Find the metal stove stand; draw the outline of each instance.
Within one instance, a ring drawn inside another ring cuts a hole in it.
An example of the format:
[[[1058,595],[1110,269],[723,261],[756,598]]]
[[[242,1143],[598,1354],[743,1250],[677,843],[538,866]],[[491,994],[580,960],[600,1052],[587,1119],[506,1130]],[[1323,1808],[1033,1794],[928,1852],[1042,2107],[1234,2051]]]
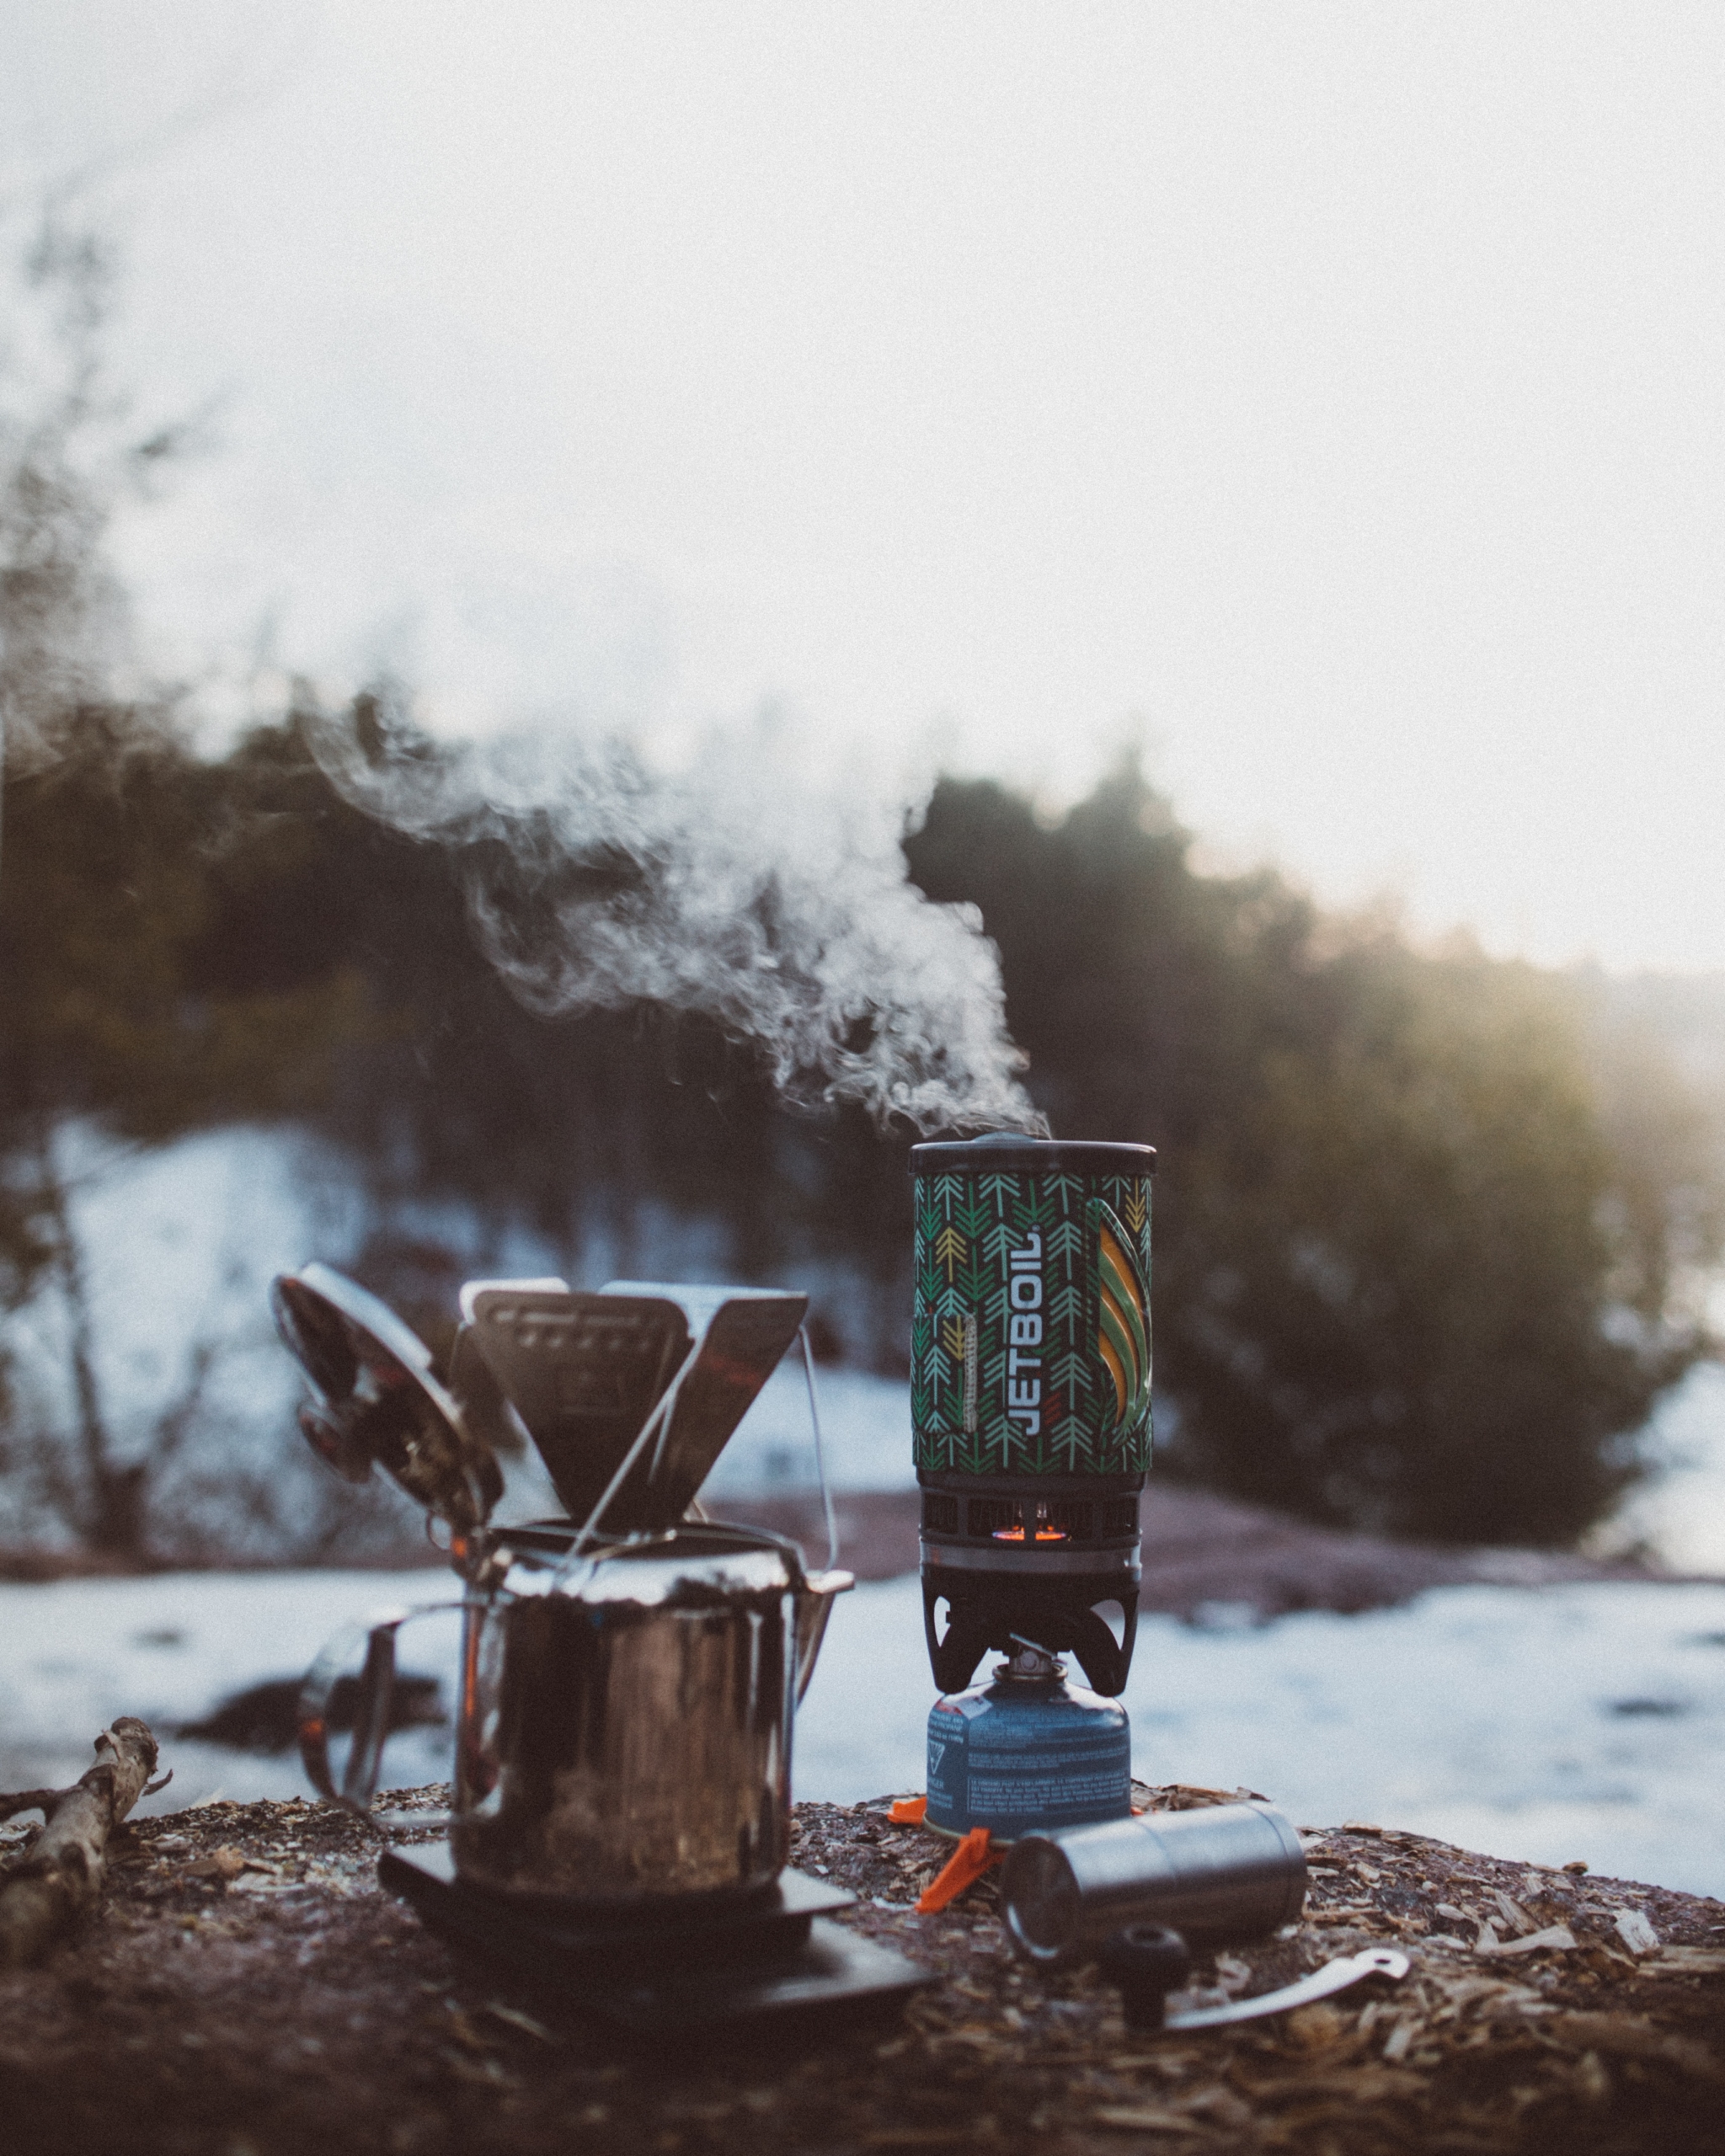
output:
[[[686,1903],[652,1919],[572,1909],[551,1900],[503,1895],[461,1881],[446,1844],[387,1849],[379,1860],[379,1883],[409,1903],[428,1926],[452,1944],[476,1951],[558,1992],[564,1999],[633,2031],[645,2033],[739,2023],[768,2016],[815,2016],[827,2010],[895,2008],[932,1978],[915,1963],[829,1918],[830,1912],[855,1903],[852,1893],[790,1870],[770,1890],[744,1903]]]

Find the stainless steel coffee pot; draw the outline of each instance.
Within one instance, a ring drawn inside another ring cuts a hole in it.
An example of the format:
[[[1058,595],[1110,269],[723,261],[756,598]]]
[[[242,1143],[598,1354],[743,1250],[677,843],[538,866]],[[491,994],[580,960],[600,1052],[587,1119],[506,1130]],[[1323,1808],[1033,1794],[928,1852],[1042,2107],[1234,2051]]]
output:
[[[451,1848],[463,1881],[510,1892],[615,1903],[765,1886],[788,1860],[792,1729],[795,1707],[810,1680],[834,1597],[853,1582],[844,1572],[806,1572],[794,1545],[758,1529],[688,1523],[654,1535],[595,1545],[576,1556],[572,1527],[504,1531],[485,1572],[458,1604],[463,1614]],[[396,1632],[421,1610],[393,1613],[335,1640],[308,1675],[301,1701],[302,1749],[312,1780],[324,1794],[361,1810],[371,1803],[388,1716]],[[328,1768],[329,1695],[364,1636],[366,1646],[348,1769],[338,1790]]]
[[[776,1292],[627,1283],[580,1295],[554,1281],[472,1283],[446,1386],[432,1376],[429,1352],[386,1306],[328,1267],[308,1266],[275,1283],[278,1325],[313,1387],[302,1424],[322,1457],[356,1481],[378,1465],[445,1526],[465,1591],[459,1601],[390,1612],[338,1636],[309,1671],[300,1699],[301,1753],[316,1788],[361,1812],[371,1805],[390,1719],[398,1631],[435,1609],[463,1614],[450,1849],[463,1881],[505,1892],[612,1903],[748,1891],[770,1884],[788,1860],[791,1737],[796,1705],[811,1678],[834,1597],[854,1582],[830,1565],[809,1572],[794,1543],[762,1530],[686,1518],[702,1479],[800,1326],[807,1299]],[[519,1526],[493,1524],[507,1460],[532,1438],[572,1517]],[[329,1763],[334,1689],[364,1648],[351,1749],[338,1786]]]

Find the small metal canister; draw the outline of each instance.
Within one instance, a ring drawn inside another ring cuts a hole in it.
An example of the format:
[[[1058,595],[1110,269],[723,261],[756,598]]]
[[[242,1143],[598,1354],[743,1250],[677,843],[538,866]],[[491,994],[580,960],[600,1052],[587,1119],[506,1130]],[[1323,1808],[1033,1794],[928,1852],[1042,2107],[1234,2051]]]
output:
[[[1009,1932],[1021,1949],[1039,1961],[1076,1961],[1094,1951],[1108,1935],[1129,1924],[1146,1923],[1172,1927],[1197,1947],[1212,1947],[1261,1938],[1299,1916],[1307,1887],[1305,1854],[1296,1831],[1284,1815],[1264,1802],[1248,1802],[1145,1815],[1023,1838],[1008,1852],[1001,1876],[1001,1897]]]

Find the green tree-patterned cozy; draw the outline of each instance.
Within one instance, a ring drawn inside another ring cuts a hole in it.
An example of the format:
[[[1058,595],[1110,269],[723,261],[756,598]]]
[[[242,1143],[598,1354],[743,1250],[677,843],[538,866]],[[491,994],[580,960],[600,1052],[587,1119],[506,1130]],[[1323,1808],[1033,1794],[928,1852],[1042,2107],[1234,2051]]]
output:
[[[922,1491],[922,1579],[930,1661],[943,1692],[962,1689],[984,1652],[1028,1638],[1050,1652],[1074,1652],[1097,1692],[1116,1695],[1124,1684],[1135,1634],[1140,1575],[1138,1507],[1151,1449],[1150,1248],[1153,1148],[1135,1145],[1039,1140],[1001,1134],[968,1142],[921,1145],[911,1150],[916,1223],[911,1393],[916,1463]],[[1119,1612],[1119,1636],[1098,1612],[1111,1604]]]

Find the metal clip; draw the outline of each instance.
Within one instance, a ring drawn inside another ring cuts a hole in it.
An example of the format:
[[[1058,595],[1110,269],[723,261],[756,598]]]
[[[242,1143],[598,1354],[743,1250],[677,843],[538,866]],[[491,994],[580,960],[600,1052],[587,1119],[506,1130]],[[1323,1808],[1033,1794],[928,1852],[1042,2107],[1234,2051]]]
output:
[[[1168,2015],[1163,2025],[1171,2031],[1205,2028],[1238,2023],[1290,2010],[1340,1991],[1368,1977],[1378,1974],[1398,1981],[1407,1974],[1411,1965],[1406,1955],[1392,1950],[1375,1949],[1335,1960],[1295,1983],[1273,1992],[1216,2007]]]

